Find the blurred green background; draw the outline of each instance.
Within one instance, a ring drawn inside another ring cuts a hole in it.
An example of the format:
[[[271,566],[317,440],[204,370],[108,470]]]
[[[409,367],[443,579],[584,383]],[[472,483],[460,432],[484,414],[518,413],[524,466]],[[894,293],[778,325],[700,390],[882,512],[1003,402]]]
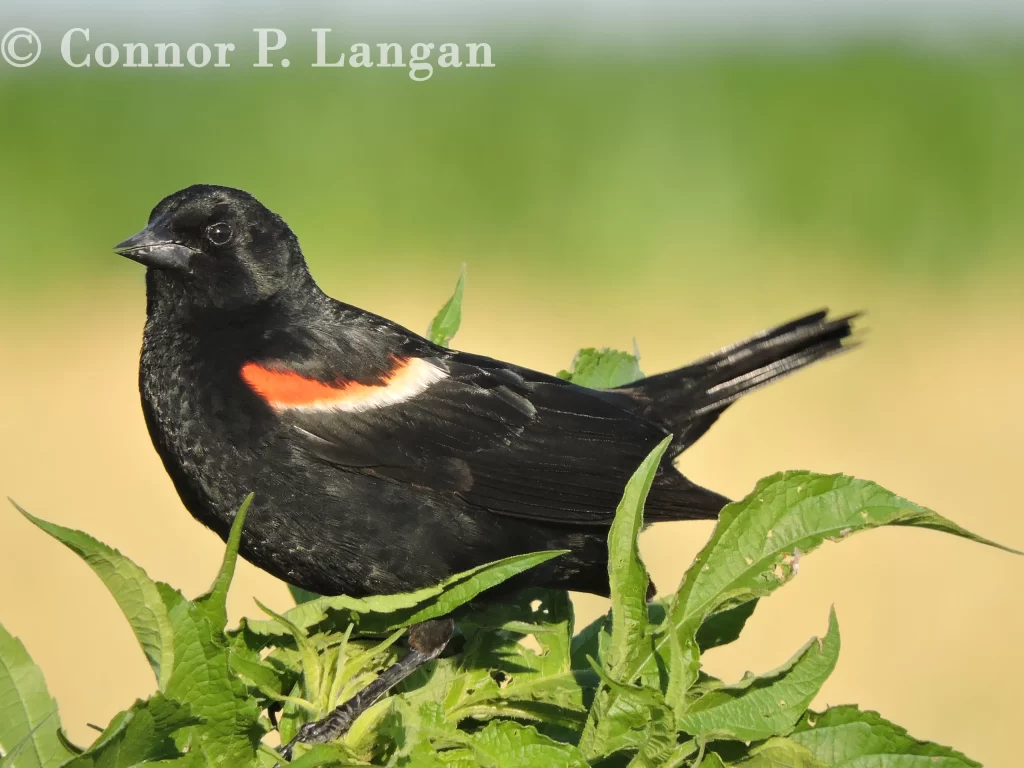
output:
[[[791,379],[739,405],[681,463],[689,475],[732,496],[744,495],[761,474],[799,467],[869,476],[989,537],[1020,548],[1024,535],[1017,485],[1024,425],[1019,393],[1024,352],[1024,46],[1002,36],[934,46],[883,35],[794,46],[744,43],[716,46],[559,50],[550,40],[495,46],[496,69],[440,72],[421,85],[394,71],[73,71],[54,65],[0,75],[0,353],[3,357],[0,489],[42,517],[86,529],[134,558],[154,576],[198,593],[212,579],[221,544],[184,513],[147,440],[134,387],[144,302],[141,270],[111,253],[110,246],[139,229],[158,199],[196,181],[243,187],[283,216],[299,234],[315,275],[329,292],[422,331],[468,261],[464,330],[454,345],[554,372],[582,345],[640,346],[646,372],[664,370],[818,305],[869,310],[865,348]],[[907,726],[914,735],[952,744],[992,766],[1014,765],[1024,677],[1021,672],[1023,563],[1001,553],[917,531],[876,533],[813,555],[792,585],[759,608],[745,640],[708,658],[710,672],[728,677],[773,668],[823,627],[833,601],[843,626],[840,666],[816,704],[857,702]],[[103,722],[153,685],[114,604],[78,561],[13,514],[0,515],[0,621],[21,637],[47,673],[72,738],[89,740],[86,721]],[[673,523],[645,534],[643,550],[661,590],[671,590],[710,529]],[[233,590],[233,611],[251,614],[253,594],[282,607],[288,598],[281,586],[248,567]],[[583,616],[603,608],[599,600],[582,598]]]
[[[510,257],[567,273],[616,271],[627,257],[632,267],[681,269],[679,249],[690,251],[685,270],[711,268],[701,251],[722,251],[737,268],[778,271],[750,255],[752,248],[779,247],[795,266],[820,266],[823,249],[842,262],[935,282],[1017,265],[1024,234],[1024,97],[1024,46],[996,45],[965,50],[847,42],[824,50],[748,49],[613,58],[584,53],[561,60],[545,49],[501,51],[495,70],[438,70],[431,81],[420,85],[391,70],[233,70],[216,74],[55,69],[0,81],[0,159],[7,181],[0,189],[0,251],[6,284],[17,292],[51,284],[50,270],[108,281],[126,270],[100,253],[164,195],[198,180],[245,187],[287,215],[321,274],[376,271],[381,261],[405,268],[449,263],[454,252],[485,269]]]

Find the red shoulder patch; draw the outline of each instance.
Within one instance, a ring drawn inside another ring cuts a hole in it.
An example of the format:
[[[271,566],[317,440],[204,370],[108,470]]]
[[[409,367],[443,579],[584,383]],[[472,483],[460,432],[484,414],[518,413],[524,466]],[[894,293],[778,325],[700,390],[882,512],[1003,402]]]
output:
[[[270,406],[276,410],[289,409],[363,411],[400,402],[421,392],[434,382],[446,376],[445,372],[424,360],[416,358],[394,358],[394,367],[383,379],[380,384],[368,385],[340,378],[330,383],[319,381],[290,370],[270,367],[254,362],[243,364],[240,373],[243,381]]]

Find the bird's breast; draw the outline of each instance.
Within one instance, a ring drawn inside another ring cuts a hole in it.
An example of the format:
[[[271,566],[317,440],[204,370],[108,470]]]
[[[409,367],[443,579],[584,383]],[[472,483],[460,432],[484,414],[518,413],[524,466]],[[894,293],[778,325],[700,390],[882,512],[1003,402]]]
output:
[[[188,339],[174,334],[154,333],[147,329],[140,364],[140,390],[145,418],[152,441],[184,504],[196,518],[222,535],[226,535],[235,511],[243,498],[253,491],[254,478],[266,459],[263,455],[272,440],[275,423],[253,407],[251,395],[241,385],[222,372],[224,359],[207,355]]]

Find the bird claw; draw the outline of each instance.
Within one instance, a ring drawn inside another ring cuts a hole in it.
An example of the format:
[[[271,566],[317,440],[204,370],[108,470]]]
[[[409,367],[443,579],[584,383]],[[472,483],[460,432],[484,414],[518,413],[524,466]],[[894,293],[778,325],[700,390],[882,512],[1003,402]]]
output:
[[[295,746],[300,743],[312,745],[326,743],[341,737],[348,731],[355,719],[354,715],[360,714],[362,710],[355,706],[351,706],[356,699],[352,699],[334,710],[323,719],[301,726],[293,739],[285,745],[279,748],[278,752],[285,761],[290,762]],[[275,768],[281,768],[279,763]]]
[[[444,649],[454,633],[455,623],[450,617],[425,621],[412,626],[409,632],[410,653],[383,672],[373,681],[349,700],[336,708],[321,720],[303,725],[292,740],[278,750],[286,762],[291,760],[293,750],[298,743],[313,744],[323,744],[339,738],[347,732],[358,717],[390,690],[426,662],[435,659]]]

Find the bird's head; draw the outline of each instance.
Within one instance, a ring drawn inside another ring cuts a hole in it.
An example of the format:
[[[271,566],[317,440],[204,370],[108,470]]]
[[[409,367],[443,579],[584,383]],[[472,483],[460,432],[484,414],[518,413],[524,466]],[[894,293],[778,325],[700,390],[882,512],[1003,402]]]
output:
[[[147,284],[150,290],[187,305],[181,309],[223,309],[240,308],[268,299],[297,282],[309,279],[298,241],[286,223],[249,194],[241,190],[211,185],[194,185],[166,197],[154,208],[144,229],[116,246],[114,251],[148,267]]]

